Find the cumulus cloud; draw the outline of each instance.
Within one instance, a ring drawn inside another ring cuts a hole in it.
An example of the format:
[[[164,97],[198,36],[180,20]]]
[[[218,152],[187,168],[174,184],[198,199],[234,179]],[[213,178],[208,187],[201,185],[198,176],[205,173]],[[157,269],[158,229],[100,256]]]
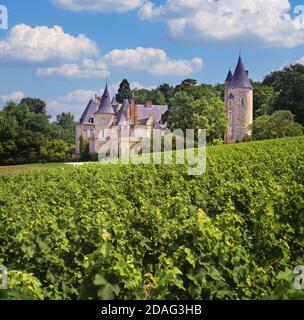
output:
[[[146,72],[147,73],[158,76],[170,75],[179,76],[187,76],[202,68],[204,62],[199,58],[195,58],[191,60],[178,60],[170,59],[164,50],[152,48],[145,48],[139,47],[135,49],[118,50],[117,49],[110,52],[101,59],[108,65],[115,68],[120,68],[126,70]]]
[[[94,98],[96,91],[90,90],[84,90],[78,89],[80,90],[75,90],[63,96],[59,96],[57,99],[47,101],[47,109],[48,113],[52,115],[53,119],[59,114],[63,112],[69,112],[74,115],[76,120],[79,119],[85,107],[89,100]]]
[[[101,61],[95,61],[91,59],[84,59],[79,63],[65,64],[61,66],[57,67],[38,68],[37,74],[43,76],[51,76],[55,75],[64,77],[83,78],[107,78],[110,74],[108,70],[106,65]]]
[[[47,62],[66,61],[75,61],[83,57],[88,57],[98,55],[99,50],[95,43],[84,35],[73,36],[63,31],[62,27],[58,26],[51,28],[44,26],[39,26],[33,27],[23,24],[19,24],[12,28],[9,33],[7,39],[0,41],[0,59],[7,61],[19,61],[32,64],[39,64]]]
[[[115,12],[121,13],[133,10],[139,7],[143,2],[143,0],[53,0],[53,2],[59,6],[69,10],[76,11],[104,12],[106,13]]]
[[[38,69],[38,74],[45,76],[58,75],[68,77],[80,77],[84,78],[95,77],[105,77],[109,76],[109,68],[119,69],[125,71],[132,71],[146,73],[158,76],[187,76],[201,69],[203,65],[202,59],[198,58],[194,58],[190,60],[176,60],[169,58],[165,51],[160,49],[139,47],[135,49],[120,50],[116,49],[97,59],[84,59],[78,64],[65,64],[59,67],[42,68]]]
[[[25,96],[23,92],[19,91],[15,91],[7,95],[4,95],[0,96],[0,102],[1,104],[5,104],[12,101],[13,102],[19,103]]]
[[[157,6],[150,2],[146,2],[140,9],[138,14],[140,19],[153,22],[164,21],[167,25],[170,37],[177,40],[183,40],[196,42],[204,44],[205,43],[224,41],[232,43],[235,42],[246,44],[279,46],[286,47],[293,47],[304,43],[303,31],[296,29],[290,14],[291,6],[289,0],[245,0],[241,1],[237,0],[166,0],[164,4]]]

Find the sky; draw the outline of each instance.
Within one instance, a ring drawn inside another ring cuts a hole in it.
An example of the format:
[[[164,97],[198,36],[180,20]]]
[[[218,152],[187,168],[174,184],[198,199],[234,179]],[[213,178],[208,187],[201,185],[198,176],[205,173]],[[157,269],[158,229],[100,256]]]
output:
[[[71,112],[78,118],[89,100],[96,93],[101,94],[107,80],[113,95],[122,79],[127,78],[133,88],[153,88],[162,83],[177,84],[186,78],[193,78],[203,83],[223,83],[229,68],[234,69],[241,49],[244,63],[252,79],[260,82],[266,74],[292,63],[304,63],[304,0],[208,0],[26,0],[0,0],[0,4],[8,8],[8,30],[0,30],[0,107],[10,100],[19,102],[21,98],[29,96],[39,98],[47,102],[47,111],[54,116],[62,112]]]

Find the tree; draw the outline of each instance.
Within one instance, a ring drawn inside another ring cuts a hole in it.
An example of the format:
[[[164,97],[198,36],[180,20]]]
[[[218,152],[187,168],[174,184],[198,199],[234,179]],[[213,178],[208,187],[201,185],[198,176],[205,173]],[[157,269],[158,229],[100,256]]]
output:
[[[254,140],[272,139],[276,138],[280,138],[288,136],[297,136],[303,134],[303,127],[298,123],[294,122],[294,117],[290,111],[285,110],[275,111],[272,115],[264,115],[259,117],[255,119],[252,125],[253,136],[252,136]]]
[[[20,103],[22,105],[23,105],[27,106],[29,110],[37,114],[40,113],[46,113],[46,103],[40,99],[32,98],[26,97],[28,98],[23,98]]]
[[[170,100],[169,111],[164,115],[163,120],[167,122],[168,127],[172,130],[177,129],[181,129],[184,131],[187,129],[207,129],[207,141],[210,143],[217,139],[223,139],[227,124],[227,120],[224,111],[224,102],[212,88],[204,87],[204,91],[201,87],[200,97],[196,99],[192,96],[185,92],[180,93]]]
[[[169,85],[170,84],[164,83],[160,85],[157,89],[159,89],[159,90],[163,95],[165,97],[166,103],[169,103],[169,100],[173,97],[175,93],[174,92],[174,87]]]
[[[277,95],[276,94],[273,87],[266,85],[264,85],[258,82],[254,82],[256,83],[253,83],[253,104],[254,116],[260,116],[266,114],[270,115],[273,111],[274,102]]]
[[[129,84],[128,80],[124,79],[120,84],[117,95],[116,94],[116,99],[118,103],[123,103],[124,99],[129,99],[129,101],[132,97],[132,92],[130,88],[130,84]]]
[[[160,105],[164,105],[166,104],[166,100],[164,96],[160,90],[158,89],[149,90],[145,89],[139,89],[134,91],[136,100],[136,102],[140,104],[144,104],[147,100],[151,100],[154,104]]]
[[[8,103],[0,113],[0,163],[5,165],[12,164],[34,163],[42,160],[53,161],[65,158],[70,156],[72,146],[71,145],[75,140],[74,127],[65,129],[55,123],[51,125],[47,116],[44,112],[36,113],[32,111],[26,104],[20,104]],[[65,157],[57,155],[61,152],[66,152]],[[68,149],[61,146],[69,145]],[[49,151],[49,157],[45,154]],[[52,140],[57,142],[52,144]],[[71,118],[67,115],[66,119]],[[67,128],[69,122],[67,121]]]
[[[190,90],[197,85],[197,80],[191,79],[186,79],[182,81],[181,84],[177,85],[174,90],[176,94],[184,91],[189,93]]]
[[[80,156],[81,160],[86,161],[90,159],[89,141],[86,137],[80,136],[79,146],[80,152]]]
[[[283,70],[274,72],[264,78],[263,85],[271,85],[274,89],[277,95],[274,101],[274,110],[281,110],[283,105],[285,110],[289,110],[294,115],[297,122],[304,124],[304,66],[300,64],[296,64],[285,67]]]
[[[52,162],[56,162],[65,161],[69,159],[69,156],[72,151],[74,147],[65,142],[61,140],[51,140],[53,141],[48,141],[45,145],[41,146],[40,150],[41,156],[42,159],[48,161]]]
[[[64,112],[56,116],[57,121],[56,121],[58,125],[65,129],[73,128],[75,124],[74,115],[73,115],[70,113],[64,113]]]

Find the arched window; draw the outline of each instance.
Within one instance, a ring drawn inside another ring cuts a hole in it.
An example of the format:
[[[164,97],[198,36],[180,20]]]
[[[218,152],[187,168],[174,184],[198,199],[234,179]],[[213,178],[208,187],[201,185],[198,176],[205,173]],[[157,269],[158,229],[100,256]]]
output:
[[[242,97],[240,98],[241,106],[245,106],[245,98]]]

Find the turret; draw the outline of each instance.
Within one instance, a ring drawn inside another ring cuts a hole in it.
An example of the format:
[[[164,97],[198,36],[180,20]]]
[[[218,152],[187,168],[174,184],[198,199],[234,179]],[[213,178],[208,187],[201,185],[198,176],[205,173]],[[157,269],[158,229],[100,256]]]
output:
[[[225,109],[228,122],[228,129],[225,138],[225,143],[234,143],[243,140],[244,137],[251,134],[250,127],[253,121],[253,90],[248,76],[248,72],[245,69],[240,55],[238,61],[234,74],[229,72],[225,82]]]

